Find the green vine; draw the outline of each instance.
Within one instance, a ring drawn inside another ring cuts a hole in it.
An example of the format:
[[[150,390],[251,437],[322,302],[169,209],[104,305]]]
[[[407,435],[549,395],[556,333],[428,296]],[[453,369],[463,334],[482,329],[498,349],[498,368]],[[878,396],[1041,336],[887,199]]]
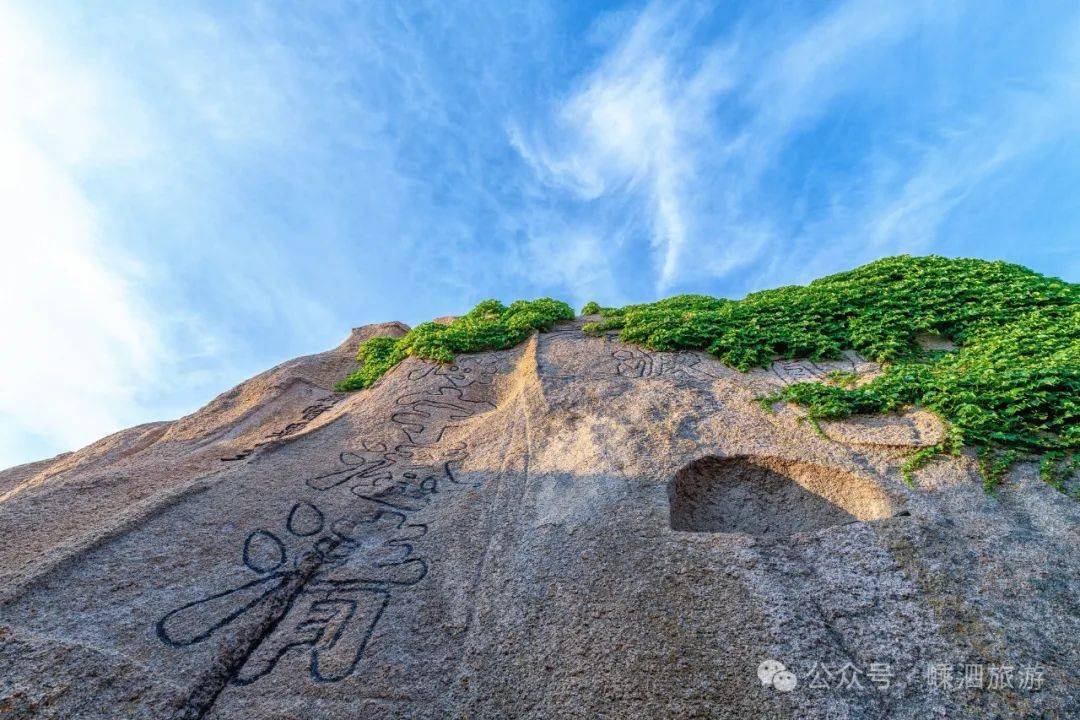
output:
[[[1055,487],[1064,488],[1065,464],[1073,470],[1080,450],[1080,285],[1047,277],[1017,265],[973,259],[897,256],[801,285],[760,291],[737,301],[700,295],[684,295],[616,309],[589,302],[582,314],[601,316],[584,327],[591,335],[617,331],[621,339],[657,351],[697,350],[709,352],[729,365],[743,371],[784,358],[835,359],[847,348],[883,365],[883,373],[860,385],[851,373],[830,373],[824,382],[798,383],[759,401],[765,409],[782,400],[804,405],[810,426],[859,413],[886,413],[917,405],[934,412],[947,424],[947,438],[941,445],[916,451],[901,468],[906,480],[938,454],[972,446],[980,451],[986,487],[992,493],[1016,458],[1044,456],[1043,477]],[[358,351],[359,368],[336,387],[343,391],[369,387],[408,355],[450,363],[458,353],[508,348],[560,320],[574,318],[567,304],[545,298],[506,306],[490,299],[448,324],[423,323],[399,338],[380,337],[366,340]],[[923,350],[918,341],[924,333],[953,341],[956,350]]]
[[[985,446],[979,449],[979,466],[983,481],[984,490],[989,494],[993,494],[1009,469],[1016,460],[1017,454],[1015,450],[1007,450],[1001,453]]]
[[[901,466],[901,474],[905,483],[912,487],[915,487],[914,472],[930,463],[936,457],[944,451],[944,446],[940,444],[920,449],[916,451],[909,456]]]
[[[1063,493],[1069,493],[1068,481],[1075,476],[1080,468],[1080,453],[1069,454],[1059,451],[1051,451],[1042,458],[1039,468],[1040,477],[1051,486]],[[1080,485],[1073,490],[1072,494],[1080,499]]]
[[[558,320],[571,320],[575,317],[572,308],[565,303],[547,298],[532,301],[518,301],[506,306],[496,300],[484,300],[466,314],[448,323],[427,322],[414,327],[402,337],[374,337],[361,343],[357,356],[360,367],[334,387],[340,391],[350,391],[369,387],[409,355],[442,363],[453,362],[457,354],[509,348],[521,342],[536,330],[547,330]]]
[[[811,420],[838,419],[858,413],[894,412],[909,406],[922,406],[938,414],[950,427],[949,449],[965,444],[994,453],[995,460],[986,465],[988,489],[992,490],[1004,474],[997,467],[1020,456],[1080,450],[1080,286],[1041,275],[1014,264],[968,259],[897,256],[809,283],[753,293],[740,302],[692,294],[621,308],[588,307],[602,318],[586,325],[586,331],[596,334],[618,330],[622,340],[660,351],[705,350],[739,370],[762,367],[779,358],[833,359],[849,348],[884,365],[884,373],[860,386],[840,374],[821,382],[797,383],[761,403],[766,407],[781,399],[805,406]],[[948,338],[958,346],[955,351],[925,351],[917,341],[922,333]],[[906,477],[942,450],[920,451],[907,464]]]

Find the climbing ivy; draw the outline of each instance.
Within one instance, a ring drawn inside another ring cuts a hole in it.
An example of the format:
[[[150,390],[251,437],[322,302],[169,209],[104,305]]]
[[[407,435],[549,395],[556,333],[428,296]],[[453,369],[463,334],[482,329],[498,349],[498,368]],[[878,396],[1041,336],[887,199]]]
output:
[[[338,390],[347,391],[368,388],[387,372],[408,356],[446,363],[452,362],[457,354],[509,348],[519,343],[535,330],[548,330],[556,321],[574,319],[574,311],[566,303],[546,298],[530,301],[518,301],[506,306],[496,300],[487,300],[480,303],[470,311],[448,323],[427,322],[414,327],[402,337],[374,337],[361,343],[357,356],[361,367],[335,386]]]
[[[704,350],[739,370],[765,366],[779,358],[833,359],[849,348],[884,365],[883,373],[861,385],[848,374],[834,373],[823,382],[797,383],[762,401],[765,406],[784,400],[805,406],[810,424],[860,413],[891,412],[914,405],[936,412],[946,422],[947,438],[942,444],[915,453],[904,466],[905,479],[940,452],[957,452],[965,444],[980,449],[987,488],[991,492],[1019,453],[1047,456],[1042,475],[1057,487],[1064,487],[1063,473],[1076,470],[1080,449],[1080,285],[1044,276],[1017,265],[972,259],[896,256],[809,283],[753,293],[738,301],[699,295],[681,295],[651,303],[614,308],[588,303],[582,313],[600,318],[584,326],[593,335],[617,330],[622,340],[659,351]],[[399,338],[379,337],[363,342],[356,357],[362,365],[336,387],[342,390],[367,388],[408,355],[448,363],[459,353],[508,348],[574,314],[567,304],[544,298],[505,305],[490,299],[448,324],[423,323]],[[922,334],[954,342],[952,350],[924,350],[919,341]]]
[[[1050,451],[1043,456],[1040,463],[1040,475],[1044,481],[1064,493],[1070,494],[1080,501],[1080,486],[1075,486],[1070,490],[1068,482],[1080,469],[1080,453],[1069,454],[1059,451]]]
[[[602,318],[585,326],[590,333],[618,330],[622,339],[657,351],[704,350],[741,371],[782,358],[831,359],[850,348],[886,366],[882,375],[859,387],[843,378],[792,385],[765,403],[785,400],[806,406],[810,420],[842,418],[857,413],[893,412],[907,406],[921,406],[936,412],[948,425],[950,442],[912,459],[906,475],[937,453],[968,444],[983,449],[988,491],[992,490],[1017,452],[1071,454],[1080,450],[1080,286],[1044,276],[1014,264],[968,259],[897,256],[801,285],[753,293],[740,302],[687,294],[648,304],[606,309],[592,302],[585,310]],[[953,351],[924,351],[917,340],[923,334],[944,337],[957,345]]]

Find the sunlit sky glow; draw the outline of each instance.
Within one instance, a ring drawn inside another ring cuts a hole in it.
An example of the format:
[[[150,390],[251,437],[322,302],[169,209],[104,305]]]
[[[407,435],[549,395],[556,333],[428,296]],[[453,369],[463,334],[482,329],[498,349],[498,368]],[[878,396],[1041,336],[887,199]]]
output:
[[[800,282],[901,251],[1005,259],[1074,281],[1080,278],[1080,5],[1074,2],[629,3],[64,2],[0,2],[0,295],[6,323],[0,369],[0,468],[73,449],[124,426],[188,413],[233,384],[284,359],[333,347],[357,324],[396,319],[411,323],[462,311],[484,298],[554,297],[619,305],[689,291],[736,297],[756,289]]]

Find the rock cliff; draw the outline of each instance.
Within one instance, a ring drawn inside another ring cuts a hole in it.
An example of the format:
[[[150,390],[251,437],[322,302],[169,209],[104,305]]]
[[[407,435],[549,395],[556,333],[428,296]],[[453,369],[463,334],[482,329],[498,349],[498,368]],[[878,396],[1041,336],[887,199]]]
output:
[[[918,412],[823,423],[818,435],[793,405],[763,410],[757,398],[836,368],[869,376],[877,368],[855,356],[833,363],[786,362],[743,374],[699,353],[650,353],[607,336],[584,336],[578,321],[558,325],[511,350],[461,356],[453,366],[408,359],[367,390],[345,394],[331,388],[352,369],[362,339],[407,331],[398,323],[359,328],[337,349],[285,363],[242,384],[184,419],[129,428],[76,452],[0,472],[0,718],[949,718],[1076,717],[1080,712],[1080,550],[1077,503],[1043,483],[1032,465],[1018,464],[996,495],[985,494],[972,456],[938,459],[905,485],[899,467],[914,449],[940,442],[942,429],[932,415]]]

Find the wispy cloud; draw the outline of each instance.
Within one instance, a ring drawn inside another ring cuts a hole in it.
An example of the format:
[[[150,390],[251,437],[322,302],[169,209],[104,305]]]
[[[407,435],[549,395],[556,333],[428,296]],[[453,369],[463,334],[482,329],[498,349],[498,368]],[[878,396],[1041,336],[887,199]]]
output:
[[[527,233],[522,242],[515,247],[515,262],[510,266],[514,272],[526,277],[543,277],[548,294],[561,298],[579,307],[596,297],[623,299],[612,267],[608,258],[612,228],[589,228],[585,227],[561,228],[551,227],[545,224],[543,228]]]
[[[140,268],[131,258],[103,247],[100,221],[90,201],[71,178],[68,168],[95,161],[128,162],[141,152],[139,137],[134,133],[123,148],[109,142],[99,112],[108,91],[96,77],[58,63],[36,39],[36,34],[8,9],[0,11],[0,216],[3,220],[0,272],[0,307],[4,308],[5,349],[0,359],[0,467],[26,458],[27,445],[76,447],[97,438],[106,429],[116,429],[138,416],[135,395],[140,385],[157,376],[164,354],[159,318],[140,300],[136,286]]]
[[[123,67],[122,53],[88,52],[84,45],[57,43],[47,30],[56,20],[45,7],[23,10],[7,5],[0,7],[0,287],[7,350],[0,357],[0,467],[64,449],[73,449],[130,424],[176,416],[266,363],[248,364],[241,358],[249,346],[228,323],[240,313],[309,328],[321,310],[289,278],[272,254],[252,252],[252,245],[194,242],[176,233],[207,228],[231,205],[227,188],[210,203],[204,202],[227,166],[222,157],[247,157],[286,135],[276,118],[290,116],[273,105],[281,100],[264,67],[228,41],[231,63],[207,47],[192,49],[168,34],[183,26],[143,17],[146,37],[177,48],[168,58],[177,65],[146,68],[163,56],[144,57],[142,68]],[[208,304],[227,298],[233,316],[208,314],[190,301],[195,296]],[[163,262],[174,257],[192,265],[204,259],[199,285],[185,283],[183,264]],[[171,93],[163,97],[137,77],[152,70]],[[208,43],[222,40],[222,31],[210,24],[194,32]]]
[[[665,288],[674,280],[694,217],[689,184],[696,180],[705,145],[714,146],[708,134],[708,118],[719,95],[732,86],[721,58],[726,51],[716,47],[691,60],[689,69],[683,66],[688,34],[681,8],[665,8],[649,6],[605,58],[554,111],[551,127],[527,131],[517,123],[508,126],[512,143],[546,183],[568,189],[585,202],[613,194],[641,194],[649,204],[652,225],[651,242],[659,257],[659,288]]]
[[[901,155],[876,153],[868,160],[864,174],[858,177],[860,192],[834,196],[827,209],[788,240],[800,266],[798,279],[806,280],[837,269],[898,252],[941,252],[946,225],[964,206],[983,208],[983,214],[1014,199],[1000,196],[1003,188],[1026,184],[1030,160],[1066,147],[1062,144],[1080,135],[1080,14],[1058,44],[1048,48],[1053,62],[1046,73],[1025,87],[1003,86],[983,104],[962,112],[954,112],[927,128],[919,141],[909,144]],[[985,255],[987,237],[953,239],[949,248],[966,248],[968,254]],[[1040,237],[1033,244],[1050,248],[1059,243],[1054,238]],[[775,258],[763,275],[778,272],[785,259]],[[1055,267],[1048,270],[1068,276],[1067,268]]]
[[[840,98],[872,81],[874,60],[944,13],[927,3],[895,3],[855,0],[837,5],[811,19],[747,16],[727,23],[725,31],[702,44],[700,26],[711,19],[700,5],[651,3],[571,92],[556,103],[547,119],[510,125],[510,139],[543,183],[569,192],[595,210],[614,197],[644,204],[649,224],[642,229],[654,249],[655,292],[661,295],[680,283],[719,278],[757,261],[784,241],[783,209],[776,206],[764,178],[783,160],[790,145]]]

